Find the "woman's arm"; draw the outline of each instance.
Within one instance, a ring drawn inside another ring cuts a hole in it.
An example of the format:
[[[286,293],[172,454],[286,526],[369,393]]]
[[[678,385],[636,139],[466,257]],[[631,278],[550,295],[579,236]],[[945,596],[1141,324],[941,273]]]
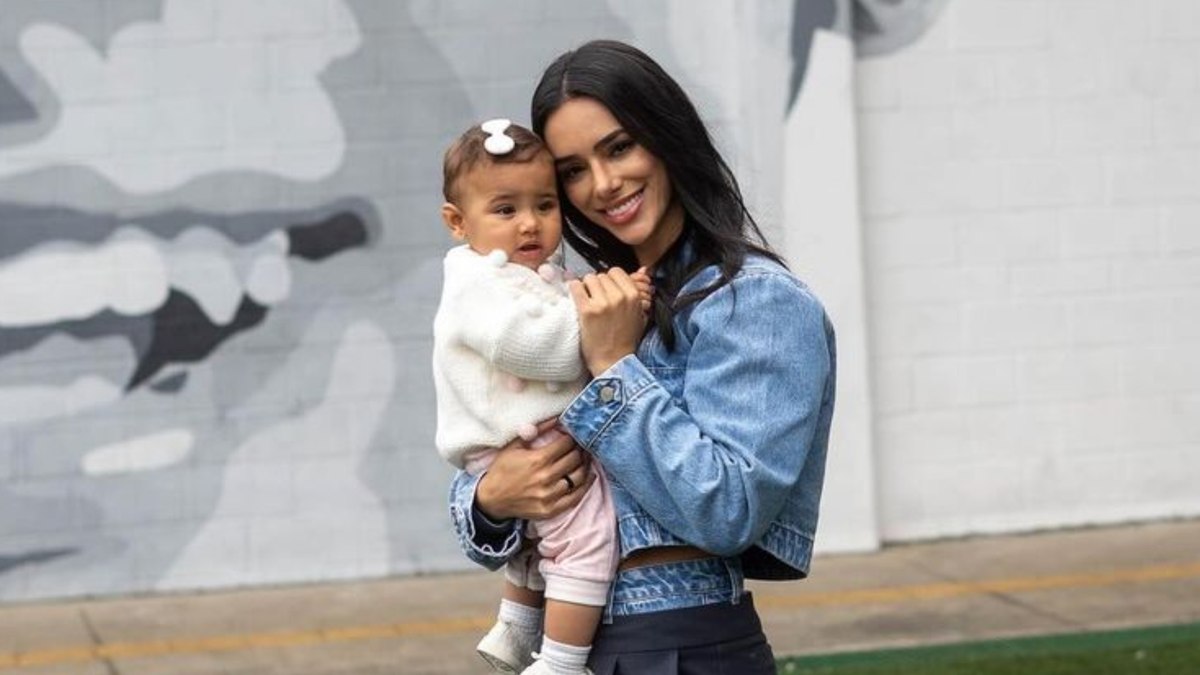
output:
[[[450,492],[450,511],[461,549],[473,561],[490,569],[498,568],[520,549],[523,532],[523,519],[539,519],[552,517],[574,507],[583,497],[592,480],[588,458],[568,435],[562,434],[544,445],[535,448],[518,438],[500,449],[488,470],[478,477],[459,470],[452,482]],[[545,433],[555,426],[556,420],[551,419],[539,425],[539,431]],[[576,487],[570,491],[562,476],[568,476]]]
[[[554,436],[544,443],[535,438],[529,445],[517,439],[498,452],[494,461],[478,484],[475,500],[476,508],[491,520],[518,518],[536,520],[550,518],[573,507],[582,499],[584,488],[594,479],[590,474],[589,457],[577,447],[574,439],[565,433],[552,431],[558,420],[549,420],[539,425],[539,438],[549,433]]]
[[[502,566],[520,549],[524,530],[524,522],[510,519],[496,522],[476,510],[474,506],[478,484],[481,476],[474,476],[460,469],[451,482],[449,498],[450,513],[460,547],[465,555],[474,562],[490,570],[495,570]]]
[[[700,548],[725,556],[741,552],[758,540],[783,506],[804,467],[826,397],[832,396],[833,346],[826,332],[825,311],[809,291],[782,273],[746,273],[692,307],[682,339],[691,340],[681,398],[678,403],[638,358],[628,353],[601,373],[561,416],[563,426],[602,462],[606,471],[632,493],[648,514],[670,531]],[[589,347],[596,345],[583,322],[583,345],[590,365]],[[580,317],[594,316],[580,306]],[[601,327],[614,335],[613,324]]]

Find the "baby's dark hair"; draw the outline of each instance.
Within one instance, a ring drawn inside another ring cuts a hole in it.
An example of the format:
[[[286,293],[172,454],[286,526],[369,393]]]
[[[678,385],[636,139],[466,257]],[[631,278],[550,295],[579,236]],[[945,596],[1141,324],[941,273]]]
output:
[[[460,178],[482,162],[497,163],[524,163],[530,161],[546,148],[541,138],[526,128],[516,124],[511,124],[502,132],[515,142],[512,150],[502,155],[491,154],[485,149],[484,144],[491,134],[483,130],[480,125],[475,125],[463,132],[445,152],[443,166],[443,194],[446,202],[457,203]]]

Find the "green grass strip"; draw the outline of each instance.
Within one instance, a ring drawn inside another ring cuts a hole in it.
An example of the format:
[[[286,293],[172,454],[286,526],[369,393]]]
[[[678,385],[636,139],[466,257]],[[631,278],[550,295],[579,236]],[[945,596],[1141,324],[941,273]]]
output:
[[[911,675],[1069,675],[1161,675],[1200,674],[1200,623],[1115,631],[1076,633],[936,646],[785,658],[778,661],[778,672],[785,675],[881,675],[892,673]]]

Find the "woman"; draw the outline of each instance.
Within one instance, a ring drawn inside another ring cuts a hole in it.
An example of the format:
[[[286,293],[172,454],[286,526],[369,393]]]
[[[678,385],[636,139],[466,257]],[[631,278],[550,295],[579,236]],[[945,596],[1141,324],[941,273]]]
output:
[[[773,657],[749,594],[743,590],[743,578],[792,579],[806,576],[812,552],[834,396],[835,340],[822,305],[769,249],[744,205],[736,180],[714,146],[696,110],[678,84],[645,54],[621,42],[595,41],[562,55],[545,71],[532,100],[532,121],[554,155],[568,243],[599,271],[571,285],[580,316],[582,350],[593,380],[558,419],[587,455],[563,442],[535,450],[513,443],[479,480],[459,474],[452,489],[451,511],[465,551],[475,561],[494,569],[521,548],[521,519],[546,516],[571,507],[587,474],[588,457],[600,462],[610,479],[617,514],[622,563],[588,664],[598,673],[774,673]],[[628,273],[642,266],[652,268],[655,288],[654,308],[647,323]]]

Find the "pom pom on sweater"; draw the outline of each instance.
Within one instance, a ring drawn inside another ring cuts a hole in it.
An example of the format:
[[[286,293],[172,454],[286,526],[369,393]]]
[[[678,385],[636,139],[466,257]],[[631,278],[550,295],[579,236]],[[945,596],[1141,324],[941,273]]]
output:
[[[508,261],[508,256],[503,250],[497,249],[490,252],[486,257],[491,265],[497,268],[503,267]]]

